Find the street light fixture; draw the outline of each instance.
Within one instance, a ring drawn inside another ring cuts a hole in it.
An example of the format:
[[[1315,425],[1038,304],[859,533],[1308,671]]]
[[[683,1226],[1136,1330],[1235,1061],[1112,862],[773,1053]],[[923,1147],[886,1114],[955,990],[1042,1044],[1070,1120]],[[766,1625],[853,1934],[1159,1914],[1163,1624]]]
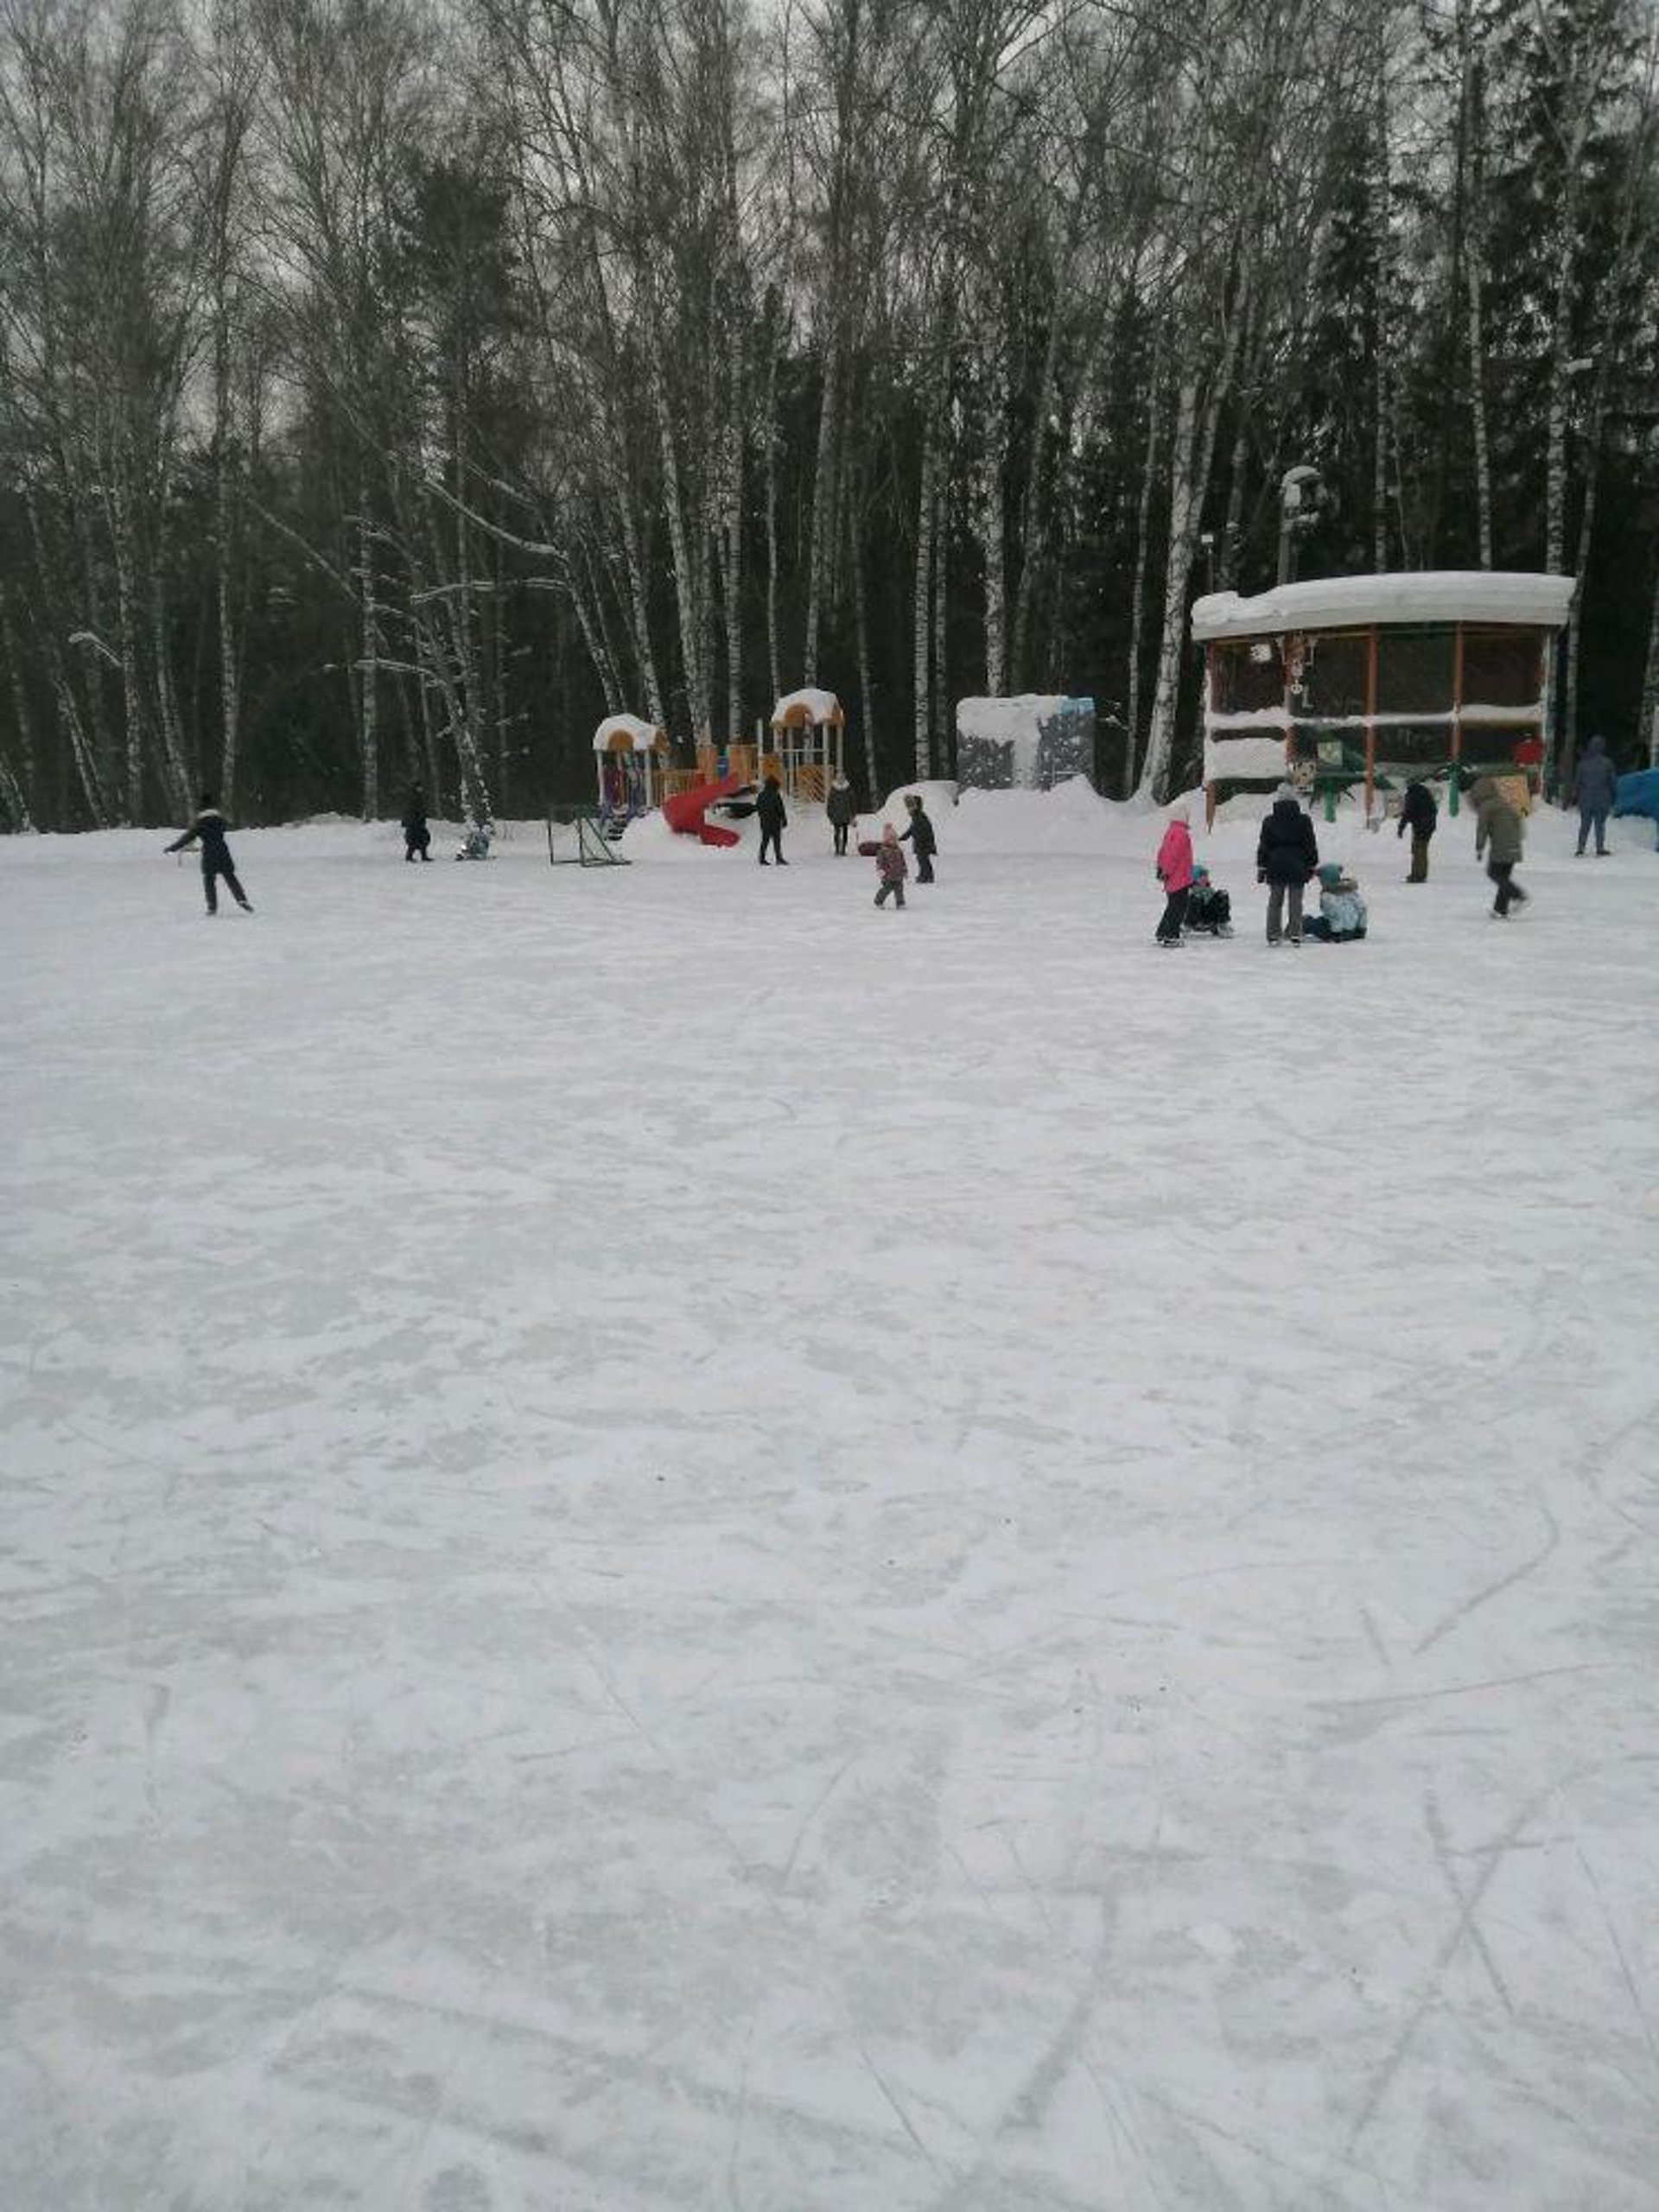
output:
[[[1296,533],[1312,528],[1319,518],[1323,487],[1321,471],[1311,464],[1298,464],[1287,470],[1281,479],[1277,584],[1281,587],[1292,581],[1294,568],[1294,539]]]

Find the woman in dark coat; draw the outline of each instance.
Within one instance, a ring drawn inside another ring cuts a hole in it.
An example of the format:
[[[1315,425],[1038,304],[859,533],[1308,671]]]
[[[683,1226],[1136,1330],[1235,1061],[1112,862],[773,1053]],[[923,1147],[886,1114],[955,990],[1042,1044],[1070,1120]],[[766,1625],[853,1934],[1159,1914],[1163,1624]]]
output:
[[[900,840],[911,842],[917,862],[917,880],[919,885],[934,881],[932,858],[937,849],[937,841],[933,825],[925,813],[923,799],[919,794],[909,794],[905,801],[910,814],[908,826],[900,835]]]
[[[854,798],[850,785],[844,775],[837,774],[829,791],[826,800],[826,814],[834,833],[833,854],[842,856],[847,855],[849,834],[855,815]]]
[[[1258,881],[1270,886],[1267,920],[1267,943],[1273,947],[1281,942],[1281,915],[1288,896],[1288,926],[1285,933],[1291,945],[1300,944],[1303,891],[1319,864],[1313,825],[1293,791],[1287,787],[1279,795],[1262,826],[1257,853]]]
[[[767,849],[770,845],[779,866],[788,865],[781,853],[780,834],[788,822],[782,792],[776,776],[767,775],[755,803],[755,813],[762,831],[759,859],[760,865],[767,865]]]

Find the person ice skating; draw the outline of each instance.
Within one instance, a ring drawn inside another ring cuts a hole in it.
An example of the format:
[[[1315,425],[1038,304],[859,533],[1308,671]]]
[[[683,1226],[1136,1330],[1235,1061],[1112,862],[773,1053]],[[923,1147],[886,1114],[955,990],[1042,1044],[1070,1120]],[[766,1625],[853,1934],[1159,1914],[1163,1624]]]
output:
[[[911,842],[917,863],[917,880],[919,885],[934,882],[932,859],[937,850],[937,841],[933,825],[925,812],[923,799],[919,794],[908,794],[905,799],[909,816],[908,826],[899,835],[901,842]]]
[[[1408,783],[1403,795],[1397,836],[1404,836],[1408,830],[1411,838],[1411,859],[1407,881],[1416,883],[1428,880],[1429,844],[1437,827],[1438,810],[1436,802],[1427,784],[1417,779]]]
[[[768,774],[755,802],[755,813],[762,831],[759,858],[760,866],[767,865],[767,849],[769,845],[779,866],[787,866],[781,851],[781,834],[788,821],[782,791],[776,776]]]
[[[1293,946],[1301,943],[1303,892],[1319,866],[1318,847],[1312,821],[1304,811],[1293,787],[1282,786],[1262,826],[1257,851],[1258,882],[1270,886],[1266,926],[1267,944],[1274,947],[1281,942],[1281,921],[1287,903],[1288,922],[1283,934]]]
[[[1303,925],[1306,937],[1335,944],[1363,940],[1367,934],[1368,913],[1366,905],[1357,881],[1335,861],[1323,863],[1316,872],[1320,887],[1320,914],[1307,918]]]
[[[406,844],[405,862],[430,861],[430,835],[423,793],[420,785],[411,786],[403,815],[402,825]]]
[[[905,907],[905,883],[908,872],[906,859],[895,829],[889,823],[884,827],[875,855],[880,884],[874,903],[878,907],[884,906],[890,893],[893,895],[897,909]]]
[[[200,809],[188,829],[165,849],[169,853],[178,852],[199,842],[207,912],[211,916],[218,912],[217,880],[222,877],[238,906],[246,912],[253,911],[236,874],[226,841],[227,822],[217,807],[212,791],[201,793]]]
[[[826,813],[834,834],[833,853],[837,856],[845,856],[848,851],[849,833],[855,817],[855,805],[851,787],[844,774],[837,772],[826,798]]]
[[[1508,918],[1512,906],[1527,904],[1529,893],[1513,880],[1514,871],[1523,855],[1523,829],[1522,817],[1500,785],[1491,778],[1480,778],[1471,786],[1469,796],[1477,810],[1476,860],[1488,855],[1487,874],[1497,888],[1491,913],[1495,918]]]
[[[1190,827],[1190,810],[1184,804],[1172,807],[1155,860],[1155,873],[1166,894],[1166,906],[1155,933],[1155,943],[1166,948],[1179,945],[1193,874],[1193,856]]]
[[[1596,856],[1605,856],[1608,850],[1605,841],[1607,817],[1613,803],[1618,777],[1602,736],[1592,735],[1577,766],[1573,795],[1580,814],[1576,856],[1584,856],[1589,835],[1594,831]]]
[[[1183,927],[1185,938],[1195,936],[1229,937],[1233,935],[1229,893],[1213,884],[1206,867],[1194,864]]]

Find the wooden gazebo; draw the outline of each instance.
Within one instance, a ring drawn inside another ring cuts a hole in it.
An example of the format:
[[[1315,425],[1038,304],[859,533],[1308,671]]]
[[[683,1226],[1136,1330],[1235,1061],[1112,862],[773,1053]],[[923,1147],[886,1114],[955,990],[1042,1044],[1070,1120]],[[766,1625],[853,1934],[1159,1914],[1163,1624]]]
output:
[[[1237,792],[1268,788],[1287,776],[1332,800],[1340,791],[1363,787],[1369,816],[1377,791],[1414,778],[1446,780],[1455,808],[1459,772],[1520,772],[1541,755],[1549,715],[1550,636],[1567,622],[1575,580],[1541,573],[1440,571],[1309,580],[1248,598],[1227,592],[1198,599],[1192,611],[1192,636],[1206,651],[1204,776],[1209,808]]]

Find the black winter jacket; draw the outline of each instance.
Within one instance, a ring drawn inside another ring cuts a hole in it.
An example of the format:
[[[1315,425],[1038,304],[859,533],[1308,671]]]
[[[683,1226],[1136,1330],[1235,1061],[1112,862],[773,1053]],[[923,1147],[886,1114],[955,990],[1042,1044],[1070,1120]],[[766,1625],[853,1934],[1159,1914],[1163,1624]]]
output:
[[[1313,822],[1294,798],[1287,797],[1278,799],[1262,823],[1258,843],[1257,869],[1271,885],[1304,885],[1312,878],[1319,862]]]
[[[854,793],[849,785],[843,786],[831,785],[825,802],[827,819],[836,827],[849,827],[855,817]]]
[[[1408,829],[1416,834],[1426,837],[1433,835],[1437,825],[1438,810],[1433,796],[1426,785],[1414,779],[1407,785],[1402,804],[1399,835],[1403,836]]]
[[[787,818],[783,794],[775,779],[768,777],[763,785],[755,802],[755,815],[764,830],[780,830],[786,825]]]
[[[907,828],[899,834],[901,841],[911,841],[917,856],[930,855],[937,852],[937,841],[933,825],[923,809],[919,806],[911,810]]]
[[[200,840],[201,865],[205,872],[228,871],[233,867],[226,840],[227,821],[216,807],[200,810],[188,830],[165,849],[168,853],[179,851]]]

